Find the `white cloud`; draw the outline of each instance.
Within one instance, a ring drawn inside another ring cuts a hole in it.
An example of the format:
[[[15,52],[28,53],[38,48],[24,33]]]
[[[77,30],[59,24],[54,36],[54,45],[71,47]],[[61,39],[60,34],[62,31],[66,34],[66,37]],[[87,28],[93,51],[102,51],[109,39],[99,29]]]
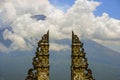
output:
[[[100,44],[102,44],[102,45],[111,49],[115,51],[116,51],[120,52],[120,40],[104,40],[96,39],[92,39],[95,41]]]
[[[9,49],[5,46],[3,45],[5,44],[0,43],[0,51],[3,52],[8,53],[9,51]]]
[[[92,36],[94,38],[98,38],[103,40],[107,40],[105,39],[109,40],[113,39],[116,40],[120,40],[120,36],[119,38],[120,32],[120,20],[117,20],[109,17],[109,15],[105,13],[103,13],[102,17],[97,17],[96,20],[96,27],[94,32]]]
[[[115,19],[108,17],[110,16],[106,13],[103,13],[103,15],[98,17],[95,16],[93,12],[95,11],[96,7],[100,5],[101,4],[92,0],[76,0],[74,5],[65,12],[62,11],[51,5],[48,0],[4,0],[4,2],[0,3],[0,17],[4,24],[9,23],[12,29],[12,31],[10,30],[5,30],[3,34],[4,39],[8,39],[12,42],[9,48],[12,50],[28,50],[32,49],[36,42],[37,41],[40,39],[43,34],[45,34],[48,29],[50,30],[50,36],[51,40],[55,40],[57,39],[59,40],[67,38],[71,39],[71,31],[74,30],[81,38],[85,37],[86,38],[102,40],[102,41],[106,40],[108,41],[112,39],[112,41],[117,40],[120,42],[120,36],[119,38],[120,32],[120,20]],[[46,20],[42,21],[41,20],[37,21],[35,20],[30,17],[36,14],[43,14],[46,16]],[[55,43],[54,42],[55,47],[54,49],[58,50],[58,51],[65,48],[67,49],[68,48],[60,44],[62,47],[58,47],[61,49],[59,49],[55,46],[59,46]],[[106,44],[108,44],[107,41]]]
[[[61,51],[62,49],[62,51],[70,49],[71,48],[67,45],[65,45],[54,43],[50,43],[50,50],[57,51]]]
[[[8,23],[14,20],[14,19],[16,15],[16,11],[13,4],[8,2],[4,3],[2,10],[1,8],[0,10],[0,16],[2,19],[3,23]]]

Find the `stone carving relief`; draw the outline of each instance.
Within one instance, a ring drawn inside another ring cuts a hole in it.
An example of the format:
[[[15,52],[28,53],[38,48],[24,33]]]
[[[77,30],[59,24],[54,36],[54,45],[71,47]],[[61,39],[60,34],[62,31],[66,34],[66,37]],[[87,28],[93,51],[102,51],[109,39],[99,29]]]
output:
[[[38,48],[37,46],[36,51],[35,55],[36,54],[34,58],[33,56],[33,63],[32,61],[33,69],[32,68],[28,70],[28,75],[25,80],[49,80],[49,53],[48,55],[49,49],[49,30],[46,35],[45,33],[45,35],[41,38],[43,39],[38,42]]]
[[[78,35],[75,35],[72,31],[72,52],[71,50],[72,54],[71,57],[72,55],[72,61],[71,65],[72,63],[71,70],[71,76],[72,74],[71,79],[74,80],[94,80],[92,76],[92,72],[91,69],[88,69],[88,65],[87,58],[85,56],[86,53],[84,51],[83,44],[79,39],[77,36]]]

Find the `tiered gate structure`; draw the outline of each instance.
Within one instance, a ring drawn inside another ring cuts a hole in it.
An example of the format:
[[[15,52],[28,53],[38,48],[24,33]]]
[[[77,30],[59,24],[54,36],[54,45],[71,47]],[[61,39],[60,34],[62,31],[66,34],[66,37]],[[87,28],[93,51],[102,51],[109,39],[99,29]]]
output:
[[[28,75],[25,80],[49,80],[49,30],[46,35],[45,33],[42,38],[43,39],[38,42],[38,47],[36,49],[36,55],[37,56],[33,57],[33,63],[32,61],[33,66],[34,67],[28,70]]]
[[[80,41],[78,36],[74,34],[73,30],[72,32],[72,43],[71,48],[72,46],[71,53],[72,53],[71,56],[71,80],[95,80],[93,78],[91,69],[88,69],[88,64],[86,56],[85,58],[86,53],[84,52],[83,43]]]

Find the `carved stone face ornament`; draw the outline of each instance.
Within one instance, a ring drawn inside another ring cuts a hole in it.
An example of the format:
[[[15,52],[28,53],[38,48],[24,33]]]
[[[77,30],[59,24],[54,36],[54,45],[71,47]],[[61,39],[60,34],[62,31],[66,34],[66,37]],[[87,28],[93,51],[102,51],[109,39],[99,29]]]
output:
[[[47,77],[46,73],[42,72],[44,73],[39,73],[39,75],[38,75],[40,80],[48,80],[48,75]]]

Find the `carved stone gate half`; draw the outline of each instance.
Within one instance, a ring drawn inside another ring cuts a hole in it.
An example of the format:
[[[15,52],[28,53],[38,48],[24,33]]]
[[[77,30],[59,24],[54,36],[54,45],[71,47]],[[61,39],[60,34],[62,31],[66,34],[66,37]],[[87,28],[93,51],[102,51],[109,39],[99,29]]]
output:
[[[95,80],[93,78],[91,69],[88,69],[88,64],[86,56],[85,58],[86,53],[84,51],[83,44],[79,39],[77,35],[76,36],[72,30],[72,43],[71,48],[72,46],[71,54],[72,52],[71,57],[71,80]]]
[[[43,35],[41,40],[38,43],[38,47],[36,49],[35,57],[33,57],[33,63],[32,61],[33,66],[34,67],[28,70],[28,75],[25,80],[49,80],[49,30],[46,35],[45,33],[44,35]],[[94,80],[93,78],[91,69],[88,69],[88,65],[87,58],[85,56],[86,53],[84,52],[83,43],[82,44],[78,37],[77,34],[76,36],[72,30],[72,42],[71,49],[72,47],[71,52],[71,80]]]
[[[28,70],[28,75],[25,80],[49,80],[49,30],[46,35],[45,33],[42,38],[38,43],[38,47],[36,49],[36,54],[34,58],[33,59],[33,63],[32,61],[33,66],[34,67]]]

